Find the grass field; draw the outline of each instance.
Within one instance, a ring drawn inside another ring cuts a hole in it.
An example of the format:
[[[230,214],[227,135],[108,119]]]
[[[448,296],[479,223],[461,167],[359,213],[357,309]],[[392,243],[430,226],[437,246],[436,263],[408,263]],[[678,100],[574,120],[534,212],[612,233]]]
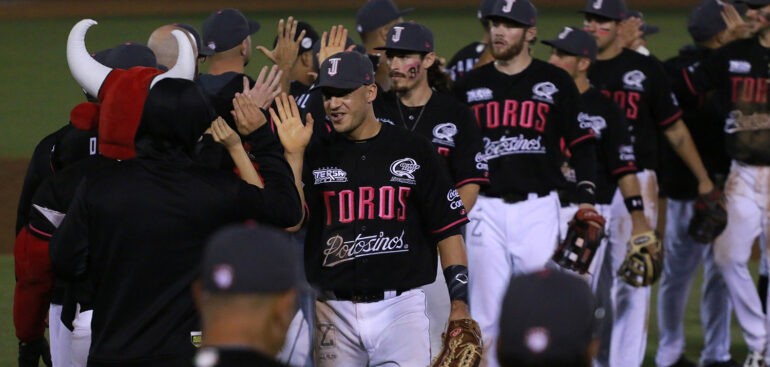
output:
[[[0,146],[0,157],[23,159],[28,158],[38,140],[67,122],[70,108],[83,100],[82,93],[69,74],[65,57],[65,42],[70,28],[78,18],[28,21],[5,21],[0,24],[0,33],[3,37],[2,48],[3,66],[0,70],[0,79],[4,84],[0,91],[0,133],[5,138]],[[88,33],[87,42],[90,51],[97,51],[126,41],[145,42],[150,32],[160,25],[172,22],[187,22],[199,27],[206,15],[202,14],[195,17],[171,18],[167,17],[117,18],[96,19],[101,22]],[[480,37],[480,27],[475,18],[475,10],[459,11],[418,11],[409,16],[429,26],[435,34],[437,53],[449,59],[457,49]],[[0,366],[15,366],[16,341],[12,326],[13,262],[11,256],[1,255],[0,260],[0,355]],[[664,12],[645,12],[649,23],[661,26],[662,33],[651,37],[649,47],[659,58],[664,59],[674,55],[679,47],[690,41],[686,31],[686,13],[680,11]],[[686,355],[696,361],[703,344],[697,303],[700,296],[700,273],[695,281],[686,319],[687,346]],[[581,15],[573,11],[543,10],[539,21],[539,39],[553,38],[561,26],[582,24]],[[318,12],[294,13],[297,17],[314,25],[319,32],[335,24],[343,24],[352,29],[355,10],[342,13]],[[278,18],[290,14],[262,13],[248,15],[262,22],[262,30],[253,37],[253,45],[268,45],[272,43]],[[646,366],[651,366],[657,343],[656,319],[653,298]],[[735,321],[733,327],[733,352],[737,360],[743,360],[746,350]],[[247,72],[253,75],[268,60],[256,51]],[[538,44],[535,50],[536,56],[543,58],[550,52],[548,47]],[[13,233],[1,233],[5,237],[11,237]]]

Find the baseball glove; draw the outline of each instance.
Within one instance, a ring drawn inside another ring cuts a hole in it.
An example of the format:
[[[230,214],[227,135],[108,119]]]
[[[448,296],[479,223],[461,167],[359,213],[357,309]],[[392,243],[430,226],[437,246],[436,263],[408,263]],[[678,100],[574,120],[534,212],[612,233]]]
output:
[[[634,286],[648,286],[654,283],[660,277],[663,265],[663,249],[661,243],[657,238],[654,231],[649,231],[631,237],[628,243],[628,248],[625,259],[617,274],[627,283]]]
[[[699,196],[694,203],[694,214],[690,221],[688,229],[688,234],[697,241],[703,243],[711,243],[725,228],[727,224],[727,213],[725,207],[725,200],[721,190],[715,189],[710,192]]]
[[[574,217],[569,223],[569,227],[564,241],[560,243],[552,258],[557,263],[563,267],[577,272],[584,275],[588,270],[598,247],[604,234],[605,219],[593,209],[584,208],[578,210]]]
[[[478,323],[471,319],[463,319],[459,320],[449,321],[447,331],[442,334],[443,343],[441,351],[434,359],[431,364],[431,367],[478,367],[481,361],[482,353],[482,339],[480,329]]]

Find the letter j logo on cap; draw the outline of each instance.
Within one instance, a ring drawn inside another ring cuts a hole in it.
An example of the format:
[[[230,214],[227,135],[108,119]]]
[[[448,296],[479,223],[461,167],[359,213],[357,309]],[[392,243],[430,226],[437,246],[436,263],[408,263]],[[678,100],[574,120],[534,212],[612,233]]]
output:
[[[511,12],[513,4],[514,4],[516,0],[505,0],[505,3],[502,9],[503,12],[507,13]]]
[[[328,74],[329,76],[333,76],[337,74],[338,70],[338,65],[341,59],[342,58],[330,58],[329,61],[331,65],[328,69]]]
[[[395,42],[399,42],[400,40],[401,33],[404,28],[404,27],[399,26],[395,26],[394,28],[393,26],[394,32],[394,33],[392,37],[392,41]]]

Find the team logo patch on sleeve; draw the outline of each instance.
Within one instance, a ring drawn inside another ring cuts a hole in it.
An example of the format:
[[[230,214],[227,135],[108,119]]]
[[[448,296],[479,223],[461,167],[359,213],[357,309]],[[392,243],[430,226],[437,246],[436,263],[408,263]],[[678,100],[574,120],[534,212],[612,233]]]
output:
[[[644,88],[642,84],[646,79],[646,77],[644,73],[638,70],[634,70],[628,72],[624,74],[623,79],[624,87],[627,89],[639,91],[644,91]]]
[[[557,87],[551,82],[542,82],[535,85],[532,90],[533,94],[533,99],[538,100],[552,104],[554,103],[553,96],[555,94],[559,91]]]
[[[418,170],[420,166],[414,159],[406,157],[395,161],[390,165],[390,172],[395,176],[391,178],[391,182],[399,182],[409,184],[416,184],[416,180],[414,174],[414,172]]]
[[[476,88],[466,92],[467,103],[480,101],[489,100],[493,98],[493,93],[491,89],[487,88]]]
[[[446,145],[453,147],[456,146],[454,142],[453,137],[457,134],[458,130],[455,124],[450,122],[446,122],[435,126],[432,132],[434,137],[432,141],[435,143]]]
[[[592,116],[582,112],[578,114],[579,127],[582,129],[592,129],[596,138],[601,138],[601,131],[607,127],[606,121],[603,117],[599,116]]]
[[[463,208],[463,203],[460,197],[458,190],[454,189],[450,189],[447,194],[447,200],[450,204],[450,208],[454,210],[458,209],[459,208]]]
[[[327,168],[321,168],[313,170],[314,182],[315,185],[327,183],[342,182],[348,182],[347,173],[343,170],[338,168],[332,167]]]
[[[634,150],[633,145],[620,145],[619,148],[619,158],[622,160],[626,161],[630,161],[635,160],[635,154]]]

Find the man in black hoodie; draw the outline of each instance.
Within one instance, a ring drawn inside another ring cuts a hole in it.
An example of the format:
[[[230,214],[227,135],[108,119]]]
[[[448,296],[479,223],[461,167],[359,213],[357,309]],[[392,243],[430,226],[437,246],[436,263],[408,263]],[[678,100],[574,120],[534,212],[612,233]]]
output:
[[[300,201],[289,166],[279,153],[260,154],[260,173],[265,189],[244,182],[230,172],[202,167],[193,158],[196,141],[216,117],[202,90],[192,82],[178,79],[163,79],[150,90],[135,139],[137,157],[85,178],[78,188],[68,214],[52,238],[50,250],[54,273],[66,279],[89,279],[93,287],[92,341],[88,366],[172,366],[188,363],[194,351],[193,338],[200,328],[189,286],[198,273],[205,239],[216,230],[229,223],[254,220],[288,228],[300,222],[302,211]],[[274,137],[264,125],[253,134]]]

